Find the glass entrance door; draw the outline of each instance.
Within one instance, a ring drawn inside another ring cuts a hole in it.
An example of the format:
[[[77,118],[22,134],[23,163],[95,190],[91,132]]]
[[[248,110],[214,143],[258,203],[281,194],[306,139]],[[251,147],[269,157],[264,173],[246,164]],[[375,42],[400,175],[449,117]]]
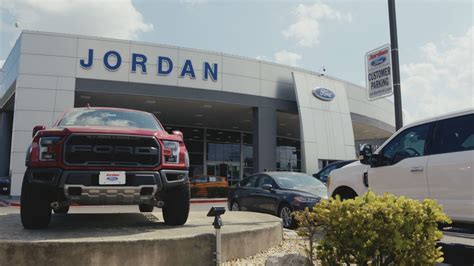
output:
[[[229,185],[232,185],[238,182],[240,178],[240,163],[234,162],[226,162],[220,161],[222,162],[214,161],[208,161],[207,164],[207,175],[212,175],[226,177],[229,183]]]

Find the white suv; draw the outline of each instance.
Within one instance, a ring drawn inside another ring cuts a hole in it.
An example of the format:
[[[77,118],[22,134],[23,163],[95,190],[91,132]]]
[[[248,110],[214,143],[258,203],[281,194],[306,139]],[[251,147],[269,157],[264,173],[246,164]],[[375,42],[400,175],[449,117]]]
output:
[[[459,112],[426,120],[403,127],[390,138],[372,155],[371,147],[366,146],[361,153],[363,159],[332,172],[328,181],[328,195],[334,196],[339,195],[343,198],[352,198],[365,193],[369,187],[373,191],[380,194],[386,192],[421,200],[428,198],[434,199],[444,206],[444,210],[454,221],[469,222],[474,222],[474,108]]]

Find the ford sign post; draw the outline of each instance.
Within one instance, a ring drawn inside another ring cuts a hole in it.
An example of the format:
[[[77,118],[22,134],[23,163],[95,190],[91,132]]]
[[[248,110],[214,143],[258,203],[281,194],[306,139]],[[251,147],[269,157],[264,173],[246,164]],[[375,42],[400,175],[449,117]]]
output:
[[[391,60],[391,56],[390,45],[385,45],[381,47],[371,51],[366,54],[365,62],[366,68],[366,80],[368,92],[367,96],[369,100],[373,100],[389,96],[393,94],[392,67]]]

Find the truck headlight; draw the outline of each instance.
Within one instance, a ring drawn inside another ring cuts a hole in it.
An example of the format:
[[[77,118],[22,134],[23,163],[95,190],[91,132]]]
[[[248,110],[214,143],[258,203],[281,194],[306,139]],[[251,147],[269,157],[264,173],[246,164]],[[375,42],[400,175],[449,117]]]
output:
[[[39,140],[39,160],[42,161],[56,161],[57,158],[60,152],[59,147],[57,144],[61,137],[41,137]]]
[[[166,149],[170,151],[168,155],[165,151],[165,163],[179,163],[179,142],[175,141],[163,141],[165,148]]]

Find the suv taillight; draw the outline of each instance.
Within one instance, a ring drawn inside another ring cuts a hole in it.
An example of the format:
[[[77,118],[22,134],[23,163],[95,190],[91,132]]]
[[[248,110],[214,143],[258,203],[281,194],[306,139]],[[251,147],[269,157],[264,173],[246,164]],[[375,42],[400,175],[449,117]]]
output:
[[[60,137],[40,137],[39,142],[39,160],[42,161],[56,161],[60,152],[60,148],[58,144]]]

